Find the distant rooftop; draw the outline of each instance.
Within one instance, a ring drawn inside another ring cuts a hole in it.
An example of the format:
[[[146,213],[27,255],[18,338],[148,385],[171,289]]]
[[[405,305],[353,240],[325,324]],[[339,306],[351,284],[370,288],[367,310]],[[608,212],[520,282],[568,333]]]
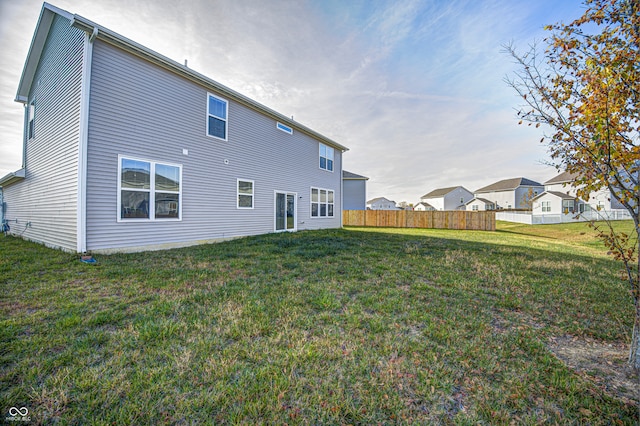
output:
[[[517,178],[505,179],[479,189],[474,192],[478,193],[487,192],[501,191],[512,190],[517,188],[521,186],[544,186],[538,182],[522,177]]]

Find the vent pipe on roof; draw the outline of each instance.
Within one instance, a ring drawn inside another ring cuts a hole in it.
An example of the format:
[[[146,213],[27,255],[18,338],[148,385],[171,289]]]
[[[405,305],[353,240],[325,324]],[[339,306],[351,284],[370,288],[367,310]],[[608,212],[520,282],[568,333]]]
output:
[[[186,58],[184,61],[184,66],[187,67],[188,67],[188,61]]]

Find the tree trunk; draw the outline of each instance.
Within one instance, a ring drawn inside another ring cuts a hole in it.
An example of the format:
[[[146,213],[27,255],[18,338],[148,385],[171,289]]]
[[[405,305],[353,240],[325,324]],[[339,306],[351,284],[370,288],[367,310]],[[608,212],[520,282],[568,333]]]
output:
[[[640,306],[636,305],[636,309],[635,318],[630,349],[629,360],[629,364],[638,372],[640,372]]]

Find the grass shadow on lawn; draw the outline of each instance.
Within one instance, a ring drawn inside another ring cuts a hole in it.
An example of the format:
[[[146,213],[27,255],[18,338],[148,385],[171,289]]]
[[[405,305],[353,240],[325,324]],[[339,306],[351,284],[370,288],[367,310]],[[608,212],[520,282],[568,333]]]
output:
[[[28,407],[33,422],[162,423],[476,423],[541,422],[608,424],[615,421],[631,425],[637,413],[634,402],[616,396],[583,375],[576,374],[546,348],[553,336],[571,335],[607,342],[625,342],[630,332],[632,307],[624,282],[610,278],[618,273],[618,266],[604,256],[575,254],[578,247],[560,246],[492,233],[436,232],[397,233],[350,230],[329,230],[258,236],[224,243],[158,252],[99,256],[97,265],[80,264],[78,257],[12,238],[0,238],[0,273],[2,277],[1,380],[0,397],[8,406]]]

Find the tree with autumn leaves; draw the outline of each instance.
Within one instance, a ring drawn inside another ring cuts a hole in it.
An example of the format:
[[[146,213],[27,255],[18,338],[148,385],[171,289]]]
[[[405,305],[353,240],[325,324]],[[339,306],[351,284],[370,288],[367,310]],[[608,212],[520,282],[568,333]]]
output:
[[[551,33],[544,41],[547,49],[540,53],[536,44],[524,53],[519,53],[512,44],[505,48],[518,64],[517,71],[505,80],[517,92],[524,102],[518,109],[519,123],[537,127],[543,125],[548,131],[540,142],[546,142],[553,163],[558,169],[577,175],[574,185],[578,196],[586,200],[592,192],[607,188],[611,194],[631,215],[635,225],[634,232],[630,235],[619,232],[607,221],[593,224],[612,255],[624,265],[624,278],[628,281],[635,308],[635,315],[629,362],[635,369],[640,370],[640,245],[638,237],[640,193],[640,2],[636,0],[585,0],[586,10],[581,17],[568,24],[560,23],[545,27]]]

